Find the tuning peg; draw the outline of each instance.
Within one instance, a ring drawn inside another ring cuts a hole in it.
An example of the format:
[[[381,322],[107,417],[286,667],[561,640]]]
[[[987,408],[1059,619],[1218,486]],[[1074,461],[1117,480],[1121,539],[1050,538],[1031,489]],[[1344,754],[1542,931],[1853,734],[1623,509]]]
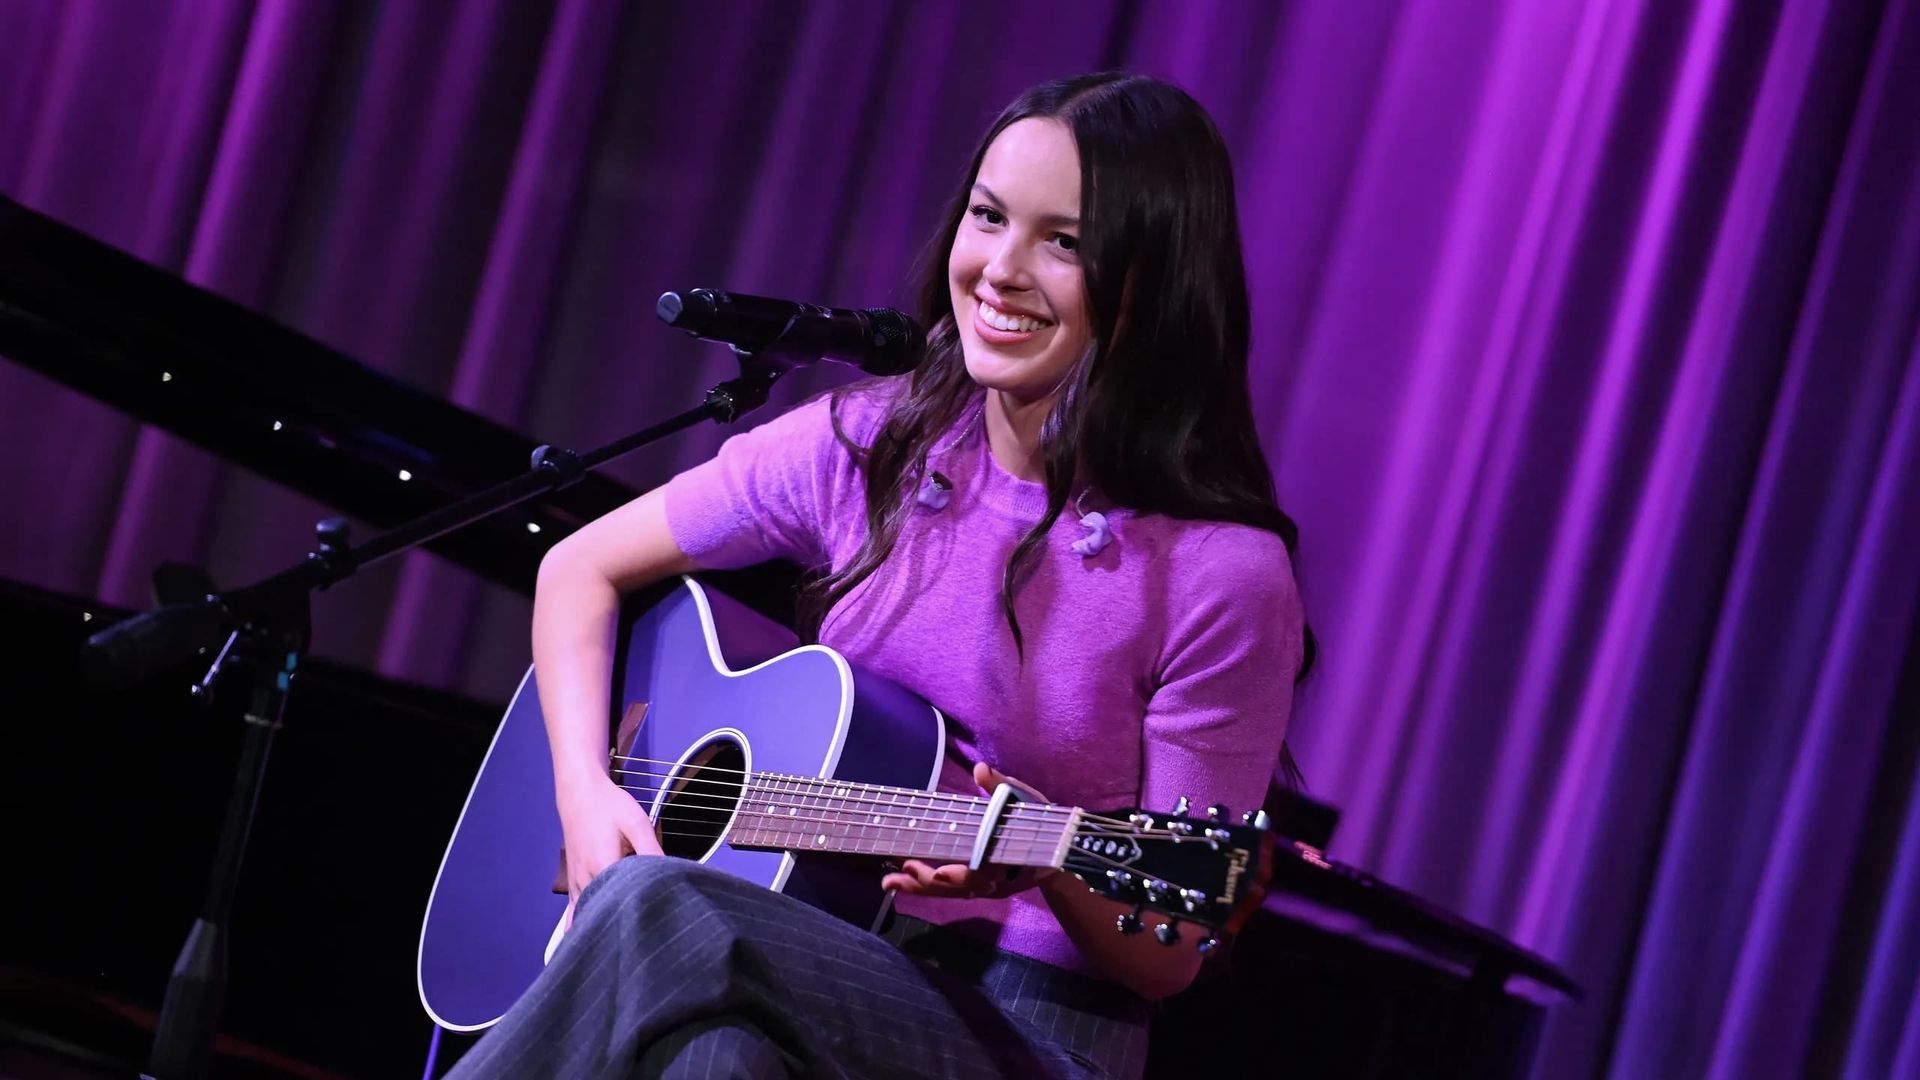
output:
[[[1164,880],[1155,879],[1149,881],[1146,886],[1146,891],[1149,898],[1155,904],[1164,903],[1173,887]]]
[[[1154,930],[1155,936],[1159,943],[1165,946],[1171,946],[1179,942],[1180,936],[1175,922],[1170,921],[1156,925]]]
[[[1207,818],[1211,821],[1218,822],[1226,819],[1229,813],[1227,807],[1223,804],[1211,804],[1206,811]]]
[[[1197,951],[1203,955],[1211,954],[1219,945],[1219,939],[1210,936],[1200,940],[1197,944]]]
[[[1184,816],[1189,813],[1191,806],[1189,797],[1185,795],[1181,795],[1177,799],[1172,812],[1176,816]]]
[[[1119,915],[1116,921],[1116,928],[1122,935],[1133,935],[1139,933],[1143,928],[1139,915],[1140,908],[1132,912]]]
[[[1247,811],[1242,820],[1244,824],[1262,830],[1268,829],[1270,825],[1270,818],[1264,810]]]
[[[1133,884],[1133,875],[1128,871],[1116,869],[1111,869],[1106,872],[1109,884],[1109,891],[1117,894],[1127,891]]]
[[[1179,894],[1187,911],[1192,912],[1207,903],[1208,897],[1201,889],[1182,889]]]

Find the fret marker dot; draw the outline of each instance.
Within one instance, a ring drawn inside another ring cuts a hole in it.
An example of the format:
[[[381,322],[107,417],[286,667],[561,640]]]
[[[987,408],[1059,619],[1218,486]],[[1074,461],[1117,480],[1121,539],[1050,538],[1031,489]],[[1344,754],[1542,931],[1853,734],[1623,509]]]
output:
[[[874,824],[881,824],[882,820],[881,815],[874,815],[872,819]]]
[[[949,823],[949,832],[957,831],[958,825],[957,823]]]
[[[920,819],[915,818],[909,819],[908,828],[917,827]]]
[[[826,843],[827,837],[823,834],[821,834],[816,837],[816,844],[822,846]]]
[[[789,816],[797,816],[797,807],[789,808]]]

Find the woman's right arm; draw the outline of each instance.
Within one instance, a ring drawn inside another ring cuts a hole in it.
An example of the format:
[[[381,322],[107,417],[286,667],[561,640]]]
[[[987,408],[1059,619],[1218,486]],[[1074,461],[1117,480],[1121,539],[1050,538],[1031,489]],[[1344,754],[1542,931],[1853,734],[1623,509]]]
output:
[[[532,621],[532,648],[541,708],[546,722],[567,859],[568,891],[572,900],[605,867],[628,853],[660,854],[651,823],[636,801],[614,783],[607,771],[609,700],[617,619],[622,594],[696,568],[673,538],[666,520],[664,489],[656,489],[581,528],[549,549],[539,568]]]

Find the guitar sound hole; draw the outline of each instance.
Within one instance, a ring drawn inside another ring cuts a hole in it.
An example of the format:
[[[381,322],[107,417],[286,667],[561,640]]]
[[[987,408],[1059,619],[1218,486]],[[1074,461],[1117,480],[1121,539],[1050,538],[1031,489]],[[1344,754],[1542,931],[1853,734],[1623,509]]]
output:
[[[697,860],[706,856],[720,840],[740,799],[746,763],[743,747],[731,739],[719,738],[700,748],[674,771],[655,821],[666,855]]]

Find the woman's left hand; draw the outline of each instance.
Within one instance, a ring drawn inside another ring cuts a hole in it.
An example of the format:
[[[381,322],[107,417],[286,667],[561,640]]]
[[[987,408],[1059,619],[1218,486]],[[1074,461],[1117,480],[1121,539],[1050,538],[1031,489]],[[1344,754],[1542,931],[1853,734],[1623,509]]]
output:
[[[949,864],[935,867],[921,860],[907,859],[898,870],[883,875],[881,887],[907,894],[954,898],[1003,898],[1033,887],[1058,870],[1050,867],[1011,867],[990,864],[976,871],[963,864]],[[974,765],[973,778],[982,790],[991,793],[1002,781],[1011,784],[1030,800],[1046,803],[1046,798],[1025,784],[1006,776],[984,763]]]

